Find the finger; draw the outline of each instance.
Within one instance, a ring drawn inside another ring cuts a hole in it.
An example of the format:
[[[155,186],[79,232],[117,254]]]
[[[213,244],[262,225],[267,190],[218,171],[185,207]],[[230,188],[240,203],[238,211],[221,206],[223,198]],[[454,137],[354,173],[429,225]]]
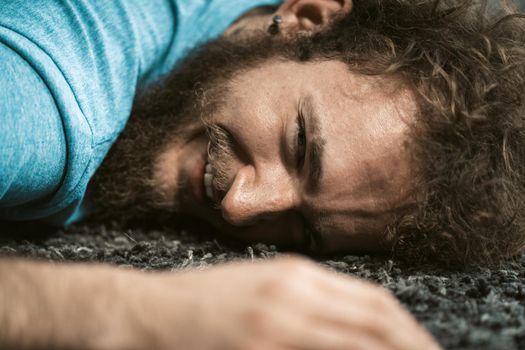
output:
[[[339,309],[340,319],[356,327],[356,320],[363,325],[368,325],[369,330],[381,332],[391,340],[393,344],[403,349],[420,349],[417,344],[429,344],[428,349],[440,349],[437,343],[430,335],[398,301],[388,290],[363,280],[340,274],[330,273],[326,274],[320,273],[318,286],[320,291],[331,295],[331,299],[325,298],[319,300],[327,300],[326,305],[319,308],[332,309],[332,316]],[[364,309],[358,318],[358,308]],[[395,325],[388,324],[395,319]],[[404,325],[402,329],[397,325]]]
[[[407,350],[424,348],[436,348],[435,343],[430,336],[401,305],[395,298],[384,289],[362,280],[330,272],[313,264],[303,264],[294,264],[295,272],[290,279],[283,281],[269,289],[278,300],[274,300],[285,309],[303,315],[307,314],[313,319],[321,320],[326,323],[334,324],[346,330],[351,329],[358,329],[368,337],[378,339],[389,345],[391,349],[400,349]]]
[[[357,330],[364,337],[383,344],[391,349],[409,350],[414,349],[421,349],[423,345],[428,349],[437,348],[432,338],[398,302],[383,289],[369,283],[350,278],[345,279],[338,275],[321,273],[312,279],[313,281],[308,289],[303,285],[298,285],[281,295],[281,302],[283,306],[318,322],[317,327],[329,326],[338,328],[342,332]]]
[[[327,327],[340,330],[341,332],[350,331],[354,332],[362,338],[365,338],[383,345],[389,349],[409,350],[412,349],[431,349],[436,348],[432,339],[424,330],[411,320],[409,322],[395,315],[385,313],[384,315],[376,312],[368,306],[361,304],[348,304],[334,299],[322,298],[325,300],[318,304],[318,307],[309,309],[311,313],[310,318],[315,321],[318,328]]]

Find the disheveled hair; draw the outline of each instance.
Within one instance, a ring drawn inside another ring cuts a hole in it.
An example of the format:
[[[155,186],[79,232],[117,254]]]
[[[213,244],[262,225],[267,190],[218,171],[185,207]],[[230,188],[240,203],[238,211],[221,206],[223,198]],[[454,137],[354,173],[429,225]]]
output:
[[[411,261],[430,260],[448,265],[491,264],[521,252],[525,246],[525,129],[524,106],[525,62],[525,21],[522,14],[510,13],[506,2],[474,0],[361,0],[355,2],[349,15],[336,19],[328,29],[309,35],[298,35],[294,37],[271,37],[266,34],[243,38],[221,38],[196,50],[153,90],[157,92],[138,100],[127,130],[140,129],[151,124],[151,129],[170,129],[174,111],[187,109],[179,106],[186,100],[196,105],[191,110],[200,110],[198,100],[189,98],[213,85],[220,86],[234,75],[272,59],[292,60],[302,62],[321,60],[338,60],[346,63],[352,72],[390,77],[412,89],[417,100],[418,112],[407,139],[407,148],[411,154],[414,172],[413,189],[418,201],[414,208],[400,215],[385,231],[386,238],[393,242],[393,254]],[[120,152],[114,147],[115,164],[120,165],[133,148],[129,147]],[[114,169],[107,166],[100,176],[114,173]],[[127,209],[135,207],[136,201],[120,206]],[[144,105],[148,109],[143,113],[137,113]],[[151,142],[156,143],[163,137],[157,136]]]
[[[414,209],[400,216],[385,232],[386,238],[393,242],[393,255],[412,262],[431,261],[450,266],[477,264],[490,265],[523,251],[525,246],[525,17],[514,11],[509,1],[457,0],[367,0],[355,2],[350,14],[335,21],[329,29],[310,36],[297,37],[294,42],[258,44],[259,55],[271,55],[273,51],[280,51],[283,58],[303,61],[333,59],[344,61],[352,72],[389,77],[404,83],[416,93],[418,111],[407,142],[414,171],[413,187],[418,203]]]
[[[399,78],[416,92],[419,111],[410,135],[409,147],[415,172],[414,186],[418,199],[417,208],[401,216],[385,233],[394,241],[394,254],[412,261],[429,259],[448,265],[491,264],[521,252],[525,246],[525,131],[524,101],[525,85],[525,21],[522,14],[508,14],[508,6],[501,6],[498,14],[483,1],[357,0],[351,14],[338,22],[328,32],[312,37],[311,54],[336,57],[347,63],[352,71],[371,75],[387,75]]]

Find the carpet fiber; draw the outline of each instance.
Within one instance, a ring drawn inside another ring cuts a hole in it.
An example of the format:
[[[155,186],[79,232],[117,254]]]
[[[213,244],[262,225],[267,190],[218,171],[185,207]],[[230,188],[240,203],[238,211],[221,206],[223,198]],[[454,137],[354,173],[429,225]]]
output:
[[[487,349],[510,350],[525,349],[525,255],[492,269],[475,268],[464,271],[449,271],[427,266],[413,267],[380,257],[344,255],[330,258],[317,259],[320,264],[345,274],[361,277],[378,283],[391,290],[412,313],[436,338],[445,349]],[[116,227],[96,226],[76,226],[64,230],[42,233],[40,228],[33,227],[24,231],[5,234],[0,242],[0,256],[22,256],[57,261],[100,262],[146,270],[173,270],[197,268],[235,260],[267,259],[282,254],[273,246],[258,244],[248,246],[233,242],[214,239],[213,237],[191,234],[186,230],[166,228],[121,230]],[[15,225],[6,231],[21,231]]]

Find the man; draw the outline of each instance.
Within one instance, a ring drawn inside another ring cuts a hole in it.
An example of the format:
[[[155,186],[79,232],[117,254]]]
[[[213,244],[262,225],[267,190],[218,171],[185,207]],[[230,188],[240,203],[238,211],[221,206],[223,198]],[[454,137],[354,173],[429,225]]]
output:
[[[421,255],[450,264],[494,261],[521,251],[525,243],[521,206],[523,199],[522,163],[520,55],[512,55],[514,62],[506,62],[508,54],[493,57],[492,47],[521,53],[521,38],[514,38],[510,29],[490,32],[482,21],[470,19],[473,8],[462,19],[443,23],[439,15],[424,12],[431,6],[383,3],[357,4],[351,14],[326,30],[314,26],[351,10],[350,2],[319,1],[314,3],[297,1],[284,4],[274,14],[264,17],[274,35],[261,30],[252,32],[246,27],[195,52],[164,80],[138,98],[131,119],[92,183],[93,210],[109,217],[160,220],[173,217],[174,213],[209,221],[225,233],[246,240],[270,242],[319,252],[392,250],[416,258]],[[398,13],[381,16],[388,6]],[[422,28],[407,35],[408,28]],[[306,32],[300,36],[293,36],[296,30]],[[511,69],[507,75],[495,73]]]
[[[68,224],[87,210],[102,215],[166,219],[176,213],[204,218],[228,234],[251,240],[264,240],[321,251],[390,249],[455,261],[493,259],[518,252],[523,246],[523,219],[519,209],[523,201],[522,118],[523,58],[519,25],[512,18],[490,27],[472,6],[450,7],[440,3],[319,1],[287,1],[270,14],[250,11],[227,30],[224,38],[203,47],[159,83],[151,83],[173,64],[175,31],[155,32],[164,23],[150,13],[173,13],[173,9],[146,11],[150,5],[120,6],[122,22],[114,21],[115,8],[98,8],[96,2],[60,7],[59,19],[66,17],[83,35],[61,34],[61,38],[75,42],[60,54],[62,45],[24,45],[27,37],[12,29],[7,36],[19,55],[34,56],[32,50],[43,51],[30,67],[14,62],[12,76],[28,76],[24,88],[13,79],[10,86],[22,103],[5,103],[17,129],[6,143],[16,153],[3,164],[3,217],[10,219],[39,219]],[[147,275],[101,267],[70,266],[58,267],[22,262],[1,262],[0,275],[6,322],[0,337],[7,346],[76,347],[85,340],[85,348],[287,348],[420,349],[436,345],[388,295],[369,284],[332,275],[295,259],[251,265],[231,265],[199,273]],[[32,25],[41,17],[42,32],[57,30],[48,25],[57,13],[45,7],[11,4],[4,13],[26,16]],[[21,163],[20,136],[29,137],[36,150],[48,154]],[[126,128],[104,160],[129,111],[137,82],[143,87]],[[24,116],[46,109],[43,132],[33,114],[28,123],[38,127],[24,131]],[[179,21],[209,30],[209,20],[195,21],[179,9]],[[29,176],[36,160],[47,176]],[[135,46],[127,46],[126,24],[131,24]],[[85,201],[83,196],[90,178],[102,162]],[[107,51],[108,43],[121,43],[120,50]],[[7,59],[21,59],[6,48]],[[63,281],[58,286],[49,283],[54,277]],[[25,99],[39,104],[27,109]],[[243,7],[226,7],[234,13]],[[3,27],[18,26],[14,20]],[[29,291],[28,282],[39,287]]]

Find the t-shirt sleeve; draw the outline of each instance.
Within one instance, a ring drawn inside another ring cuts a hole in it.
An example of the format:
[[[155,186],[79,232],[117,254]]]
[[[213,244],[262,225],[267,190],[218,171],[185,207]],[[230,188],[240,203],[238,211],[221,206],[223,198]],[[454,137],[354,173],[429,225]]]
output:
[[[173,65],[195,46],[219,35],[235,20],[253,7],[279,3],[280,0],[123,0],[100,1],[96,0],[0,0],[0,220],[43,220],[57,224],[67,224],[82,217],[76,210],[86,203],[85,196],[90,180],[102,162],[109,149],[124,128],[131,111],[136,91],[171,71]]]
[[[61,223],[83,199],[90,179],[109,148],[123,128],[131,110],[136,87],[142,71],[150,69],[167,48],[173,33],[173,17],[168,0],[124,0],[104,1],[82,0],[72,1],[50,0],[0,0],[0,42],[3,46],[0,52],[1,85],[0,96],[0,131],[2,138],[0,142],[0,220],[54,220],[59,214]]]
[[[42,200],[51,195],[59,187],[64,171],[66,159],[66,148],[62,123],[55,103],[46,85],[29,63],[10,48],[4,44],[0,43],[0,196],[0,208],[9,207]]]

